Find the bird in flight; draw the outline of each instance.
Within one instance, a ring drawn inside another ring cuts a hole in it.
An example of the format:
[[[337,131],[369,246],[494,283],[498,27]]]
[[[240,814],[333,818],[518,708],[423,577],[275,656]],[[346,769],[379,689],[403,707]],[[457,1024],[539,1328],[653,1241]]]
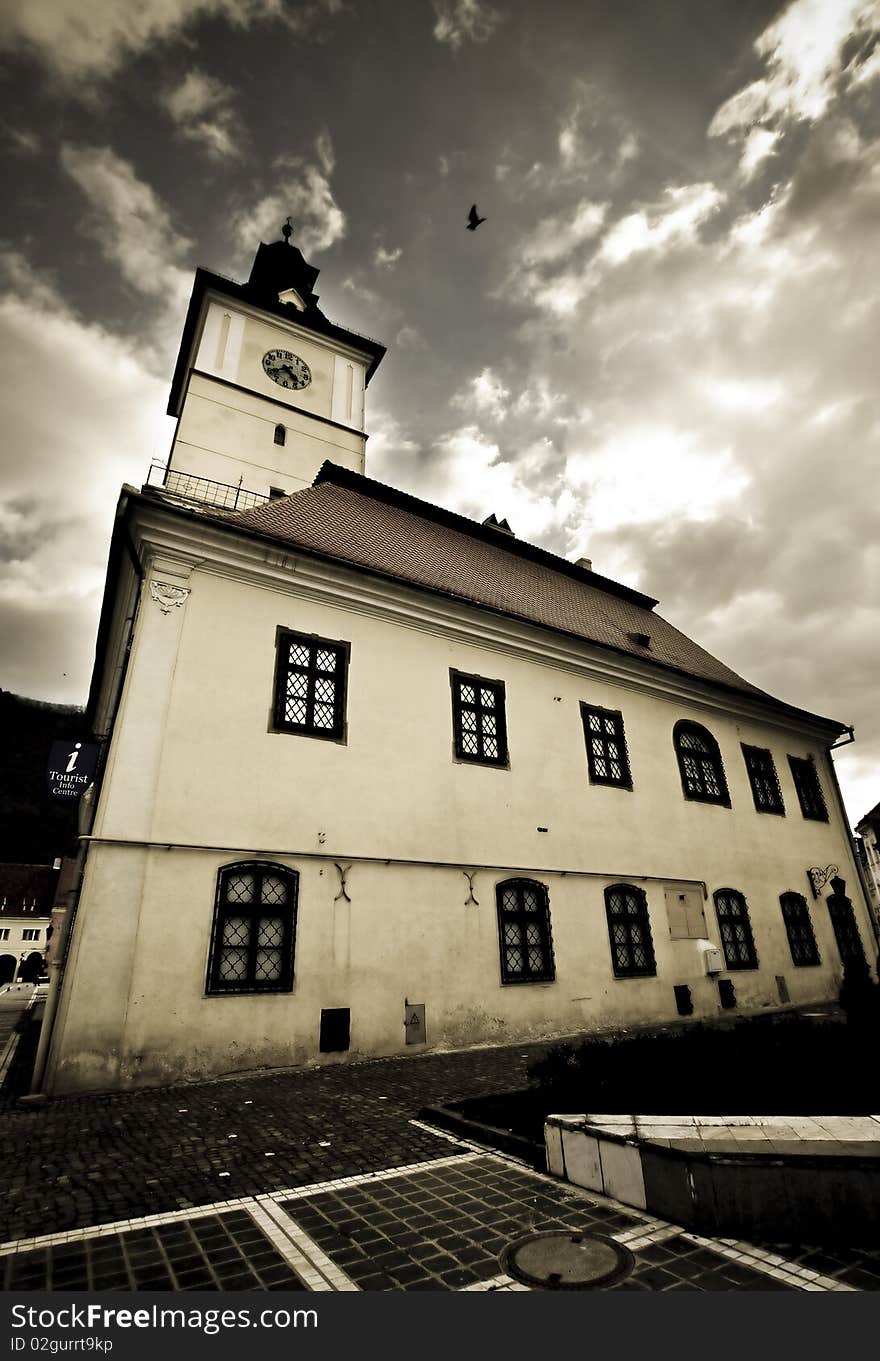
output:
[[[476,203],[471,206],[468,218],[467,227],[468,230],[475,231],[480,224],[487,219],[478,215]]]

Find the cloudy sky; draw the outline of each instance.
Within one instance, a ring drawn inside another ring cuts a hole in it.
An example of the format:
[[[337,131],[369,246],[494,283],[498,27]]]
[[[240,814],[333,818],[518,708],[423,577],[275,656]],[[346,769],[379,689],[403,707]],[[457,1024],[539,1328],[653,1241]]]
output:
[[[305,256],[321,268],[320,305],[333,320],[383,339],[389,352],[369,391],[369,473],[471,516],[506,515],[518,535],[660,597],[660,612],[752,681],[793,703],[856,725],[857,744],[837,754],[849,812],[855,819],[880,799],[880,458],[880,0],[396,0],[3,0],[0,16],[3,182],[15,186],[0,240],[0,352],[3,435],[0,505],[0,686],[31,696],[82,704],[86,695],[113,508],[122,481],[139,484],[170,444],[167,391],[194,266],[246,278],[258,240],[272,240],[289,213]],[[463,229],[472,200],[488,220],[475,234]]]

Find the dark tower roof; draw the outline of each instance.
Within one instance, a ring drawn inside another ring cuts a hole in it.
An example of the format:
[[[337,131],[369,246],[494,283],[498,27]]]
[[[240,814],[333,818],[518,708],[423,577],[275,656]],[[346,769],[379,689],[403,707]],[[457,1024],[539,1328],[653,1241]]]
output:
[[[334,324],[318,308],[314,285],[320,271],[307,262],[298,248],[289,243],[291,229],[286,225],[281,231],[285,239],[268,244],[260,242],[247,283],[240,284],[199,267],[196,271],[193,290],[188,307],[169,397],[168,415],[178,416],[183,402],[185,380],[192,357],[205,295],[208,291],[257,307],[268,314],[305,327],[327,338],[349,346],[370,359],[364,381],[368,384],[387,349],[378,341]],[[292,301],[281,301],[280,295],[293,288],[305,306],[303,311]]]
[[[279,294],[290,288],[294,288],[308,308],[317,304],[317,295],[312,291],[320,270],[308,264],[299,249],[285,239],[268,244],[260,242],[246,287],[256,300],[264,296],[277,304]]]

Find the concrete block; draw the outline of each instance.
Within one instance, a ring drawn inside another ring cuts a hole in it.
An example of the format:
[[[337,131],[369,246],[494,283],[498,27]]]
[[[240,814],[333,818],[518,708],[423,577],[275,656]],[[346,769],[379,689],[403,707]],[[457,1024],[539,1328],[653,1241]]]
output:
[[[645,1188],[640,1151],[637,1146],[601,1140],[599,1146],[604,1189],[606,1194],[625,1203],[642,1209],[646,1208]]]
[[[562,1151],[566,1178],[576,1185],[599,1192],[603,1191],[603,1183],[598,1140],[586,1132],[563,1130],[562,1135]]]
[[[559,1177],[565,1177],[565,1168],[562,1147],[562,1130],[557,1126],[546,1122],[544,1128],[547,1169],[550,1174]]]

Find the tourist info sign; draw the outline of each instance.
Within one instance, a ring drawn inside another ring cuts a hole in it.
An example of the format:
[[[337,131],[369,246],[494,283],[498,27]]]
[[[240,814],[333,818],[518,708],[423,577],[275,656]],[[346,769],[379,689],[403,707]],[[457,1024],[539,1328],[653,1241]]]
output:
[[[85,742],[76,739],[54,741],[51,747],[46,772],[47,785],[51,797],[60,801],[77,801],[92,782],[97,762],[98,744]]]

